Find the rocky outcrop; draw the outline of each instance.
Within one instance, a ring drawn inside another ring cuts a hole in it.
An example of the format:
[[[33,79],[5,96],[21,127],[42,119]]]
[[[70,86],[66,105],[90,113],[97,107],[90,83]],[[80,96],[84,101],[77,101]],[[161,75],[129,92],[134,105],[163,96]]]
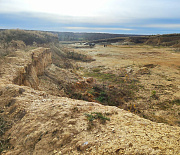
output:
[[[38,48],[32,51],[31,52],[31,59],[32,59],[31,63],[30,63],[23,67],[18,71],[18,75],[17,76],[14,80],[14,83],[19,85],[23,85],[31,87],[35,89],[38,89],[39,82],[38,77],[44,73],[46,67],[52,63],[51,54],[50,49],[46,48]]]

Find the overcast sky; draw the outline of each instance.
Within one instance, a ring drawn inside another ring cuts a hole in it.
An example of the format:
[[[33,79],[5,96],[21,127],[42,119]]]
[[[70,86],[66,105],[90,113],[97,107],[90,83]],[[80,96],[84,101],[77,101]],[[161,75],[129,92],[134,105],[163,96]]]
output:
[[[180,0],[98,0],[32,0],[0,0],[0,29],[14,29],[18,28],[20,29],[41,30],[60,31],[69,32],[102,32],[113,33],[136,34],[159,34],[176,33],[180,33]]]

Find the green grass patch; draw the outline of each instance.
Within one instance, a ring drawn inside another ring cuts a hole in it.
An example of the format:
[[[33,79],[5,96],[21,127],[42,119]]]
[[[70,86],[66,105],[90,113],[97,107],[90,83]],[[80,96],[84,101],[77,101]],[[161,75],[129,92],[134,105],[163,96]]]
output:
[[[106,117],[106,115],[101,113],[102,112],[92,112],[91,114],[85,113],[84,115],[88,118],[86,119],[90,122],[93,122],[93,120],[97,119],[101,121],[101,123],[105,123],[107,120],[110,121],[110,118]]]
[[[109,73],[103,73],[97,72],[97,69],[96,72],[85,72],[85,74],[84,75],[88,77],[93,77],[98,79],[99,80],[103,81],[107,81],[111,82],[119,84],[117,83],[124,83],[124,79],[118,77],[117,75]]]
[[[103,92],[100,92],[99,97],[95,99],[102,103],[109,100],[108,97],[108,96],[105,92],[101,91]]]
[[[90,130],[95,127],[96,123],[95,125],[93,121],[95,120],[99,120],[101,124],[105,124],[107,122],[105,121],[110,121],[110,118],[109,118],[105,116],[107,115],[100,112],[93,112],[90,114],[86,113],[84,114],[86,117],[88,121],[88,125],[87,129]]]
[[[155,99],[158,99],[158,97],[155,90],[154,89],[151,93],[151,97]]]

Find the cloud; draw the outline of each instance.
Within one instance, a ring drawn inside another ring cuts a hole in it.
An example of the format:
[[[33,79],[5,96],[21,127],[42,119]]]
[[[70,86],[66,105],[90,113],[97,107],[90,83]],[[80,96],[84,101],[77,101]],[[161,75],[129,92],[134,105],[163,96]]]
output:
[[[157,28],[167,28],[171,29],[176,28],[180,28],[180,24],[148,24],[150,25],[146,25],[143,27]]]
[[[180,18],[179,19],[180,10],[179,8],[180,4],[180,0],[153,0],[149,1],[141,0],[102,0],[100,1],[94,0],[31,0],[0,0],[0,26],[5,27],[12,27],[32,29],[59,29],[77,31],[77,30],[92,31],[97,31],[116,32],[120,33],[127,32],[136,33],[146,32],[150,33],[157,32],[156,30],[160,31],[164,33],[171,32],[179,32]]]
[[[117,30],[130,31],[134,29],[124,28],[113,28],[107,27],[109,28],[101,27],[64,27],[65,29],[78,30]]]
[[[20,13],[24,12],[34,14],[36,13],[36,16],[42,17],[50,20],[54,19],[55,20],[59,20],[60,22],[64,22],[72,20],[72,21],[76,20],[80,22],[84,21],[88,23],[109,23],[128,23],[139,19],[158,18],[172,18],[179,17],[180,11],[179,7],[180,5],[180,0],[153,0],[149,1],[139,0],[100,0],[102,1],[93,0],[89,1],[85,0],[53,0],[49,1],[39,0],[0,0],[0,13]]]
[[[86,17],[82,16],[73,16],[61,15],[46,13],[34,13],[30,15],[34,16],[32,17],[44,19],[48,21],[51,21],[56,23],[73,24],[73,23],[90,24],[104,25],[113,24],[123,24],[128,23],[134,21],[132,20],[126,19],[113,17],[107,16],[90,16]]]
[[[27,0],[22,1],[24,0],[0,0],[0,13],[11,13],[26,12],[31,12],[33,11],[31,6],[29,4],[28,6]]]

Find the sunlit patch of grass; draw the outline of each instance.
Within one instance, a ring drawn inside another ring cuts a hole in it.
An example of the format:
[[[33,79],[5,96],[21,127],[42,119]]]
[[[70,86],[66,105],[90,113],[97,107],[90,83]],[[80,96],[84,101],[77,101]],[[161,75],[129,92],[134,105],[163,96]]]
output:
[[[124,79],[118,78],[117,75],[109,73],[94,72],[85,72],[85,74],[84,75],[88,77],[94,77],[98,79],[98,80],[105,81],[113,82],[118,84],[119,83],[124,83]]]

